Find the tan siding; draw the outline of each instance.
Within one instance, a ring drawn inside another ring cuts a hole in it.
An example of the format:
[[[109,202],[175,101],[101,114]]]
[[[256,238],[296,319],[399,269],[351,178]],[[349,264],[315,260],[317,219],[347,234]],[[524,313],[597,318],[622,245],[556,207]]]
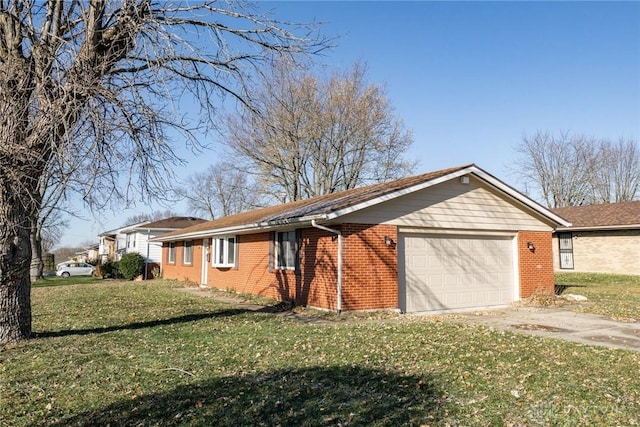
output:
[[[458,229],[515,231],[519,230],[540,231],[552,231],[551,227],[526,211],[504,199],[477,180],[472,178],[469,184],[461,184],[455,179],[360,211],[343,218],[343,222],[373,224],[380,223],[401,226]]]
[[[597,231],[589,232],[585,231],[573,232],[574,270],[559,269],[559,251],[557,235],[553,239],[553,250],[554,270],[565,272],[584,272],[630,274],[640,274],[640,230],[623,230],[619,231]]]

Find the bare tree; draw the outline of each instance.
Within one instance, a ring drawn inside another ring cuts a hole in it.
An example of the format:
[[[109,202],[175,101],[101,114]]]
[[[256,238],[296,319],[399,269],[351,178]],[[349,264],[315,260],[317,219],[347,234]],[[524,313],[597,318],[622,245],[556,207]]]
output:
[[[41,205],[39,186],[41,177],[50,169],[74,170],[86,203],[97,204],[118,198],[148,197],[167,188],[171,178],[171,166],[179,162],[168,136],[171,129],[195,149],[200,148],[195,132],[217,126],[216,115],[220,97],[229,96],[248,105],[247,79],[259,72],[264,60],[274,54],[290,55],[320,50],[327,42],[313,35],[311,27],[290,25],[250,10],[244,2],[174,2],[162,0],[20,1],[0,0],[0,344],[25,339],[31,335],[31,315],[29,270],[31,258],[30,233],[32,226],[29,213],[38,211]],[[175,108],[186,101],[195,102],[200,111],[181,113]]]
[[[199,172],[188,176],[184,183],[179,183],[175,190],[176,194],[187,201],[189,210],[194,214],[211,219],[238,213],[260,206],[260,198],[261,190],[248,174],[229,163],[219,162],[210,166],[203,172]]]
[[[69,220],[64,216],[64,212],[60,210],[54,210],[46,219],[43,223],[40,231],[41,249],[43,254],[50,253],[55,245],[59,243],[63,236],[65,231],[69,226]]]
[[[45,171],[38,181],[38,193],[39,207],[30,213],[31,227],[30,231],[32,256],[30,274],[31,281],[43,278],[44,263],[44,256],[51,247],[60,240],[63,230],[69,225],[65,215],[77,216],[64,208],[64,198],[67,187],[73,176],[72,170],[64,173],[56,168]]]
[[[637,197],[640,184],[640,152],[637,141],[621,139],[616,145],[606,140],[572,134],[566,131],[554,135],[547,131],[538,131],[532,137],[524,136],[522,142],[516,149],[518,156],[511,169],[522,181],[527,188],[534,188],[548,207],[553,208],[599,203],[630,201]]]
[[[600,143],[599,152],[599,168],[598,173],[594,175],[593,183],[597,201],[603,203],[632,201],[638,197],[640,190],[640,148],[637,140],[620,138],[616,144],[603,139]]]
[[[579,135],[572,135],[568,132],[560,132],[557,136],[545,131],[539,131],[530,137],[525,135],[522,142],[516,149],[519,156],[513,165],[512,170],[529,186],[538,190],[545,204],[551,208],[587,204],[593,201],[592,175],[597,171],[597,143],[595,139]]]
[[[366,83],[365,67],[357,63],[350,71],[323,79],[283,60],[275,63],[270,73],[264,76],[259,85],[253,91],[255,103],[249,108],[243,107],[239,113],[228,118],[226,129],[226,140],[236,159],[245,159],[247,171],[258,172],[263,185],[279,200],[292,201],[352,188],[360,185],[388,180],[409,174],[415,165],[403,158],[412,142],[412,135],[404,129],[402,122],[394,117],[392,108],[381,86]]]
[[[123,224],[123,227],[143,222],[152,221],[156,221],[164,219],[181,215],[169,209],[163,211],[159,210],[155,210],[148,213],[144,213],[131,216],[126,219]]]

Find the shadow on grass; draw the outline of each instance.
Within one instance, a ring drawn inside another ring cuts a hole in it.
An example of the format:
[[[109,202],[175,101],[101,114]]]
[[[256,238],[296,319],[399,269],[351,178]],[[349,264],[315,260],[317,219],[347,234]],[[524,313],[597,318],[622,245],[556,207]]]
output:
[[[52,277],[47,277],[32,282],[31,286],[34,288],[53,287],[74,285],[87,284],[96,284],[103,283],[104,279],[88,276],[73,276],[69,278],[65,278],[54,276]]]
[[[34,332],[32,338],[48,338],[55,337],[72,336],[76,335],[80,336],[105,333],[117,331],[130,330],[134,330],[193,322],[205,319],[234,316],[246,313],[252,311],[245,309],[228,309],[207,313],[185,315],[166,319],[132,323],[123,325],[117,325],[94,328],[80,329],[75,329],[56,331]]]
[[[442,419],[444,409],[440,404],[440,393],[432,377],[404,376],[393,373],[357,367],[315,367],[306,369],[281,370],[268,373],[215,378],[189,385],[181,385],[169,391],[132,398],[128,397],[113,404],[60,419],[49,425],[58,426],[130,425],[135,426],[163,425],[226,426],[277,425],[306,426],[337,425],[410,425],[431,424]]]
[[[207,319],[236,316],[248,313],[279,313],[290,310],[292,306],[289,302],[279,302],[273,305],[260,308],[251,309],[243,308],[233,308],[206,313],[184,315],[172,318],[141,322],[130,323],[123,325],[117,325],[94,328],[54,331],[34,332],[31,338],[47,338],[69,336],[81,336],[127,330],[134,330],[186,323]]]

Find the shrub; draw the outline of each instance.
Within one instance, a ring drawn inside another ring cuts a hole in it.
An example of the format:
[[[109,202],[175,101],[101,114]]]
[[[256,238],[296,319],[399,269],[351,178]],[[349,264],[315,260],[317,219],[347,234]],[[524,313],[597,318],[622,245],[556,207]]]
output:
[[[96,266],[96,270],[94,274],[96,277],[107,278],[116,278],[121,277],[118,267],[118,262],[108,261],[103,263],[99,262]]]
[[[132,280],[138,276],[143,273],[145,265],[145,258],[138,253],[128,253],[123,255],[121,260],[119,262],[119,268],[120,272],[124,278],[128,280]]]

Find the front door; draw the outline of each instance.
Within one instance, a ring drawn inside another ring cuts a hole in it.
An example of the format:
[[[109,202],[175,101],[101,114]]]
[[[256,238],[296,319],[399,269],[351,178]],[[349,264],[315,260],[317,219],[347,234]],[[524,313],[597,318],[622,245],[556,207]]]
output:
[[[208,276],[208,271],[210,258],[209,251],[209,239],[204,237],[202,245],[202,261],[201,266],[202,264],[201,281],[201,286],[207,286]]]

